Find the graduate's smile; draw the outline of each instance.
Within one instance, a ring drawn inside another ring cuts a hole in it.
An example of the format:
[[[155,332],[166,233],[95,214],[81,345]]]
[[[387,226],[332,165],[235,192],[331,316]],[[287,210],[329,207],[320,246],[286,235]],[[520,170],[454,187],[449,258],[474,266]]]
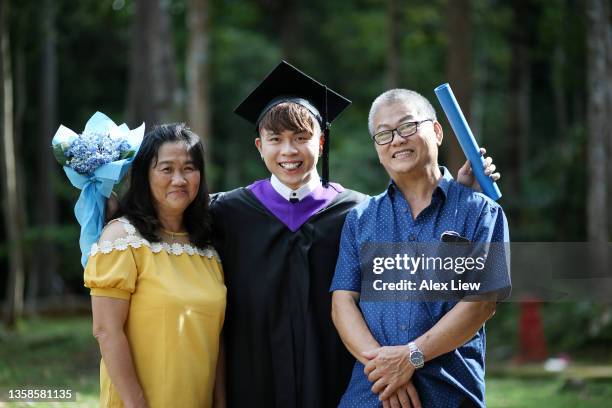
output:
[[[280,167],[281,167],[287,171],[292,172],[298,169],[303,166],[303,161],[285,161],[278,163]]]
[[[294,190],[302,186],[307,183],[313,178],[318,176],[316,168],[319,150],[322,145],[320,137],[316,137],[311,133],[304,131],[297,131],[285,130],[279,133],[274,132],[266,129],[262,129],[260,138],[256,139],[256,145],[269,171],[273,174],[286,186]]]

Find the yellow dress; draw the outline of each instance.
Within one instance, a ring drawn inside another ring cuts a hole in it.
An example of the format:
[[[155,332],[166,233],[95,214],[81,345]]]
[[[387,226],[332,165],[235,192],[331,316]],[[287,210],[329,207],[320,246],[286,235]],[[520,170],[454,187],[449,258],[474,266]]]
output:
[[[91,289],[91,295],[125,299],[131,301],[125,328],[137,374],[150,408],[175,407],[211,407],[219,345],[219,339],[224,319],[226,300],[226,293],[220,261],[215,250],[211,248],[201,249],[185,244],[151,243],[138,235],[136,229],[125,219],[121,218],[113,221],[122,223],[126,233],[112,242],[106,241],[92,247],[84,274],[85,286]],[[123,407],[121,400],[108,375],[103,360],[100,364],[100,406],[105,407]]]

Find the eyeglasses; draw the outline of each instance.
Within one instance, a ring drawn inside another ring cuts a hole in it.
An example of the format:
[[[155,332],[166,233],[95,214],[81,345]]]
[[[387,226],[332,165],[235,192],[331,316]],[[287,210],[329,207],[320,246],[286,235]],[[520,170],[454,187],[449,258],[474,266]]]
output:
[[[396,128],[391,130],[385,130],[375,134],[372,137],[376,144],[381,145],[390,144],[393,140],[394,136],[394,132],[398,132],[396,133],[403,138],[406,138],[415,134],[418,130],[419,125],[425,122],[430,121],[434,121],[431,119],[425,119],[425,120],[414,122],[408,122],[401,124]]]

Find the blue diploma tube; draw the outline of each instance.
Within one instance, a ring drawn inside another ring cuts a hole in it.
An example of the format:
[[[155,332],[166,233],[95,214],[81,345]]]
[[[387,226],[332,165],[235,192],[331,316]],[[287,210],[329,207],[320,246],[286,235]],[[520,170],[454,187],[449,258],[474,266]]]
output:
[[[484,157],[480,155],[479,147],[467,122],[460,108],[449,84],[446,83],[439,86],[434,90],[465,155],[471,163],[472,170],[482,189],[483,193],[493,200],[497,201],[502,195],[496,183],[484,173]]]

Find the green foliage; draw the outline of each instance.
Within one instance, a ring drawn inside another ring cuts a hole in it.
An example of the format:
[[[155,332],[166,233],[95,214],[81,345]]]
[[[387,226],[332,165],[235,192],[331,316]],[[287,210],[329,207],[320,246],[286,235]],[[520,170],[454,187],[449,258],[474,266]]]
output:
[[[57,143],[57,144],[53,146],[53,152],[54,156],[58,162],[62,166],[66,165],[67,159],[64,153],[69,147],[69,143]]]
[[[471,126],[480,142],[487,147],[503,176],[499,184],[505,195],[501,202],[508,214],[512,239],[520,241],[577,241],[585,239],[586,188],[585,61],[585,21],[582,1],[532,0],[527,20],[515,22],[511,0],[475,0],[471,1],[473,89]],[[367,117],[371,101],[385,89],[387,64],[389,24],[386,0],[313,0],[309,2],[295,2],[297,21],[290,35],[297,45],[288,60],[354,101],[332,126],[331,177],[347,187],[375,195],[383,190],[389,179],[380,165],[367,131]],[[285,4],[277,0],[209,0],[210,20],[209,56],[212,120],[211,149],[213,163],[207,163],[207,178],[214,191],[232,189],[268,175],[253,145],[255,134],[251,126],[231,112],[280,58],[289,58],[283,46],[281,13]],[[125,118],[134,10],[134,1],[85,1],[54,0],[57,10],[58,122],[78,131],[93,112],[100,109],[119,123]],[[60,225],[49,231],[35,226],[34,193],[38,182],[33,171],[38,160],[36,132],[40,132],[40,99],[44,29],[42,2],[29,0],[11,3],[11,36],[15,65],[17,104],[23,108],[21,151],[23,156],[28,228],[26,252],[34,257],[38,237],[52,236],[62,254],[60,272],[75,290],[81,290],[77,224],[72,213],[79,191],[70,185],[59,165],[51,181],[60,205]],[[447,32],[447,7],[450,0],[401,2],[401,86],[417,90],[429,98],[442,116],[432,89],[446,80]],[[512,195],[510,187],[517,180],[509,173],[517,161],[509,149],[517,136],[511,133],[510,113],[514,102],[509,91],[516,27],[530,32],[529,55],[531,59],[530,113],[527,166],[517,183],[521,192]],[[164,1],[173,23],[172,38],[180,80],[178,104],[184,103],[187,42],[188,1],[182,0]],[[561,330],[563,313],[571,313],[561,307],[557,313],[553,307],[547,329],[560,339],[559,349],[575,347],[587,340]],[[512,344],[514,309],[508,306],[489,324],[504,333],[500,341]],[[583,315],[576,305],[576,330],[581,330],[597,317],[593,310]],[[7,243],[0,243],[0,261],[5,264]],[[176,121],[185,120],[184,110],[177,109]],[[444,144],[455,143],[447,138]]]
[[[119,123],[123,122],[124,103],[127,95],[127,77],[129,57],[128,52],[131,46],[130,26],[133,12],[128,7],[118,10],[114,10],[110,1],[92,2],[84,2],[56,1],[58,12],[57,16],[59,85],[59,119],[61,123],[76,131],[80,131],[91,114],[97,110],[102,111]],[[35,110],[30,118],[34,121],[39,114]],[[36,18],[42,18],[39,12]]]
[[[77,403],[37,403],[36,407],[99,407],[99,371],[98,366],[100,359],[97,345],[91,333],[91,317],[74,317],[72,318],[23,320],[19,322],[17,332],[13,333],[0,332],[0,389],[15,387],[24,388],[28,386],[62,388],[70,388],[77,393]],[[604,407],[612,396],[612,388],[609,382],[589,382],[575,389],[565,386],[562,379],[551,375],[535,378],[529,378],[517,374],[500,377],[487,374],[487,385],[486,392],[487,406],[494,408],[569,407]],[[10,406],[31,406],[24,403]]]
[[[545,307],[542,312],[547,340],[552,354],[571,350],[580,357],[590,359],[596,363],[608,360],[612,355],[608,346],[612,340],[612,308],[606,304],[598,304],[586,301],[581,302],[550,304]]]
[[[588,408],[598,408],[607,406],[612,395],[612,388],[609,383],[589,383],[577,389],[564,390],[564,380],[556,379],[491,378],[487,380],[487,406],[493,408],[538,408],[544,406],[548,407],[569,408],[579,407]]]
[[[573,219],[554,223],[542,215],[570,206],[573,213],[582,216],[584,212],[583,187],[584,167],[578,163],[584,152],[577,148],[584,140],[580,95],[584,95],[584,64],[565,64],[564,61],[584,61],[583,18],[574,2],[533,0],[528,21],[521,22],[533,35],[531,104],[539,109],[533,110],[527,176],[520,182],[524,189],[520,197],[505,197],[503,202],[510,216],[513,235],[520,239],[550,239],[560,234],[566,239],[583,239],[584,232]],[[354,103],[335,123],[332,132],[332,176],[349,187],[376,194],[386,183],[386,177],[379,165],[367,133],[366,120],[370,102],[385,88],[388,28],[387,3],[381,0],[363,0],[354,2],[316,0],[307,6],[297,1],[295,37],[301,40],[290,61],[349,97]],[[212,114],[211,149],[213,153],[208,176],[215,190],[230,189],[267,175],[253,146],[254,133],[248,124],[233,114],[233,108],[283,56],[278,5],[274,2],[211,0],[210,5],[210,66]],[[101,109],[120,122],[125,111],[131,30],[134,14],[134,2],[72,2],[57,0],[57,44],[59,68],[59,121],[78,130],[93,110]],[[489,148],[502,172],[511,168],[514,159],[507,154],[513,135],[508,134],[511,100],[508,93],[514,26],[512,2],[476,0],[472,2],[474,81],[473,126],[481,142]],[[432,88],[445,81],[447,44],[446,0],[411,2],[403,5],[401,16],[401,85],[421,92],[436,103]],[[30,22],[43,20],[39,6],[33,2],[23,2],[13,6],[12,27],[14,43],[25,46],[25,78],[37,78],[40,65],[42,26]],[[177,69],[182,79],[179,94],[184,95],[188,5],[185,0],[173,0],[165,3],[172,20]],[[555,87],[562,87],[567,100],[567,129],[561,132],[554,128],[558,122],[553,102]],[[34,130],[40,113],[36,104],[27,104],[24,128]],[[29,81],[26,87],[28,100],[37,100],[37,81]],[[31,142],[25,139],[23,149],[28,158],[35,149]],[[563,56],[562,61],[550,57],[556,52]],[[354,163],[360,163],[359,172],[352,171]],[[566,193],[568,184],[574,187],[573,194]],[[562,154],[550,154],[551,148]]]
[[[75,318],[24,320],[20,321],[16,332],[10,333],[0,332],[0,389],[47,389],[70,389],[77,394],[77,406],[74,402],[58,403],[36,403],[38,407],[50,407],[99,406],[99,354],[96,342],[91,333],[91,318]],[[10,406],[31,406],[27,403],[15,403]]]
[[[490,361],[508,361],[518,355],[518,332],[519,306],[515,303],[501,303],[497,305],[495,314],[486,324],[485,328],[487,337],[487,359]]]

